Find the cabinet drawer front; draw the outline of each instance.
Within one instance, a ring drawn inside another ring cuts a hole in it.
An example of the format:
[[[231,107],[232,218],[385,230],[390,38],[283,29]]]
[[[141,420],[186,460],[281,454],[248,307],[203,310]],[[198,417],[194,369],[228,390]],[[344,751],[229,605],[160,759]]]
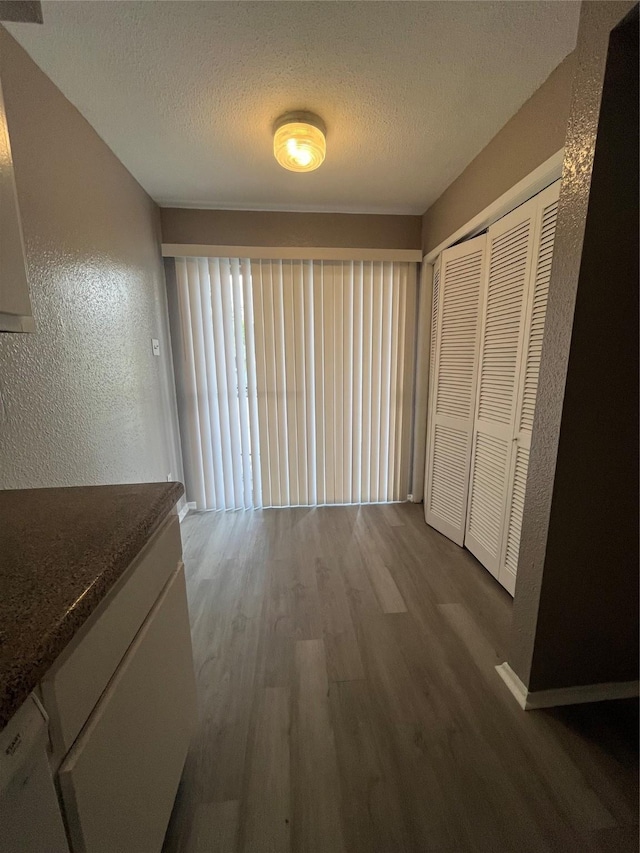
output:
[[[61,760],[73,744],[168,579],[181,561],[181,542],[178,516],[172,515],[158,530],[48,671],[41,684],[43,702],[50,718],[50,729],[55,760]]]
[[[182,565],[168,583],[82,733],[59,771],[60,786],[73,849],[85,853],[134,853],[160,853],[196,716],[195,683],[184,577]]]

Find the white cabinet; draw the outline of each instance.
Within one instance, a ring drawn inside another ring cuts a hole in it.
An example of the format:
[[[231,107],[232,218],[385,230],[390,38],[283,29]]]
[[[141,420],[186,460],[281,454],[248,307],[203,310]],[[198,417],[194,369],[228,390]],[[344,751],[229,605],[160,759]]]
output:
[[[23,240],[7,121],[0,81],[0,331],[21,332],[30,332],[35,330],[31,309]]]
[[[196,718],[196,693],[179,522],[175,512],[164,521],[53,664],[38,688],[49,719],[50,761],[57,776],[61,805],[72,853],[160,853]]]
[[[130,851],[137,853],[156,853],[160,851],[195,720],[195,690],[183,568],[181,565],[172,576],[125,656],[78,739],[59,770],[59,778],[73,850],[88,853],[110,853]]]
[[[0,734],[0,853],[70,853],[47,756],[47,720],[40,704],[31,694]]]
[[[56,764],[64,757],[73,744],[169,578],[181,562],[181,541],[178,517],[173,514],[158,530],[48,671],[41,684],[42,697],[50,719],[50,735]]]
[[[0,853],[144,853],[160,853],[197,715],[196,690],[179,521],[175,510],[167,516],[56,659],[31,696],[0,734]],[[103,560],[112,559],[112,551],[107,551]]]

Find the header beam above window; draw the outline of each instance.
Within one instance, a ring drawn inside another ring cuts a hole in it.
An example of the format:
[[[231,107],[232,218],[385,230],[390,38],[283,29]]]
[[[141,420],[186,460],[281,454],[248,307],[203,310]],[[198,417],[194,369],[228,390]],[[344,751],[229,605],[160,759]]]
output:
[[[237,257],[255,260],[306,260],[419,262],[423,259],[421,249],[340,248],[316,247],[264,247],[162,243],[162,253],[163,257],[202,257],[211,258],[222,257],[226,258]]]

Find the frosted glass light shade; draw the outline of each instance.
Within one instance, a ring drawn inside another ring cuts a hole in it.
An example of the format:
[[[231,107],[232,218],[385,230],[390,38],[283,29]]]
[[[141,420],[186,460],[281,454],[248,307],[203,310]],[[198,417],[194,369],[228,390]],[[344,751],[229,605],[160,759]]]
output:
[[[298,112],[286,114],[276,121],[274,128],[274,157],[283,168],[297,172],[308,172],[316,169],[324,162],[326,151],[325,126],[320,118],[310,113]]]

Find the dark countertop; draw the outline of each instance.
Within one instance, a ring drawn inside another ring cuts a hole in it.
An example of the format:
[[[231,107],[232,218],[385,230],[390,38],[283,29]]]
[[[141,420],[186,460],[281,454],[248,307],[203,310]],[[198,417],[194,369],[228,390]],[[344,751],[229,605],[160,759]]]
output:
[[[0,491],[0,730],[4,727],[78,630],[129,565],[183,494],[182,483],[159,483]]]

